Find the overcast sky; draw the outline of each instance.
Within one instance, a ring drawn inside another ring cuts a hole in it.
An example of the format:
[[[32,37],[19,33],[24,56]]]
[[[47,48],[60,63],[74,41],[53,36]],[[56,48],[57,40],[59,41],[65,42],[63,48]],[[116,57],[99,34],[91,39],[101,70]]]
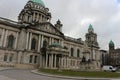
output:
[[[120,46],[120,0],[44,0],[42,1],[46,4],[44,5],[49,8],[51,13],[52,13],[52,21],[53,25],[58,19],[60,19],[63,25],[63,31],[65,34],[65,35],[76,38],[80,38],[81,37],[84,41],[85,37],[85,33],[87,33],[88,28],[89,24],[92,24],[94,28],[94,30],[98,35],[98,41],[101,48],[102,49],[108,49],[108,44],[110,40],[113,40],[115,42],[116,48],[119,48]],[[20,12],[24,7],[28,0],[1,0],[0,3],[0,17],[8,18],[13,20],[17,21],[17,17]]]

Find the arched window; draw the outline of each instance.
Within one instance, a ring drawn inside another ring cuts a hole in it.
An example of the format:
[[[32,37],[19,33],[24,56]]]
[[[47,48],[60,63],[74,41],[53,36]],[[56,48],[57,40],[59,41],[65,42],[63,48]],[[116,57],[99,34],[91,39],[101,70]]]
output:
[[[81,50],[77,49],[77,57],[80,57],[80,51]]]
[[[8,46],[6,47],[11,48],[13,48],[14,43],[14,39],[15,39],[13,35],[10,35],[8,38]]]
[[[32,41],[31,46],[31,50],[35,50],[36,48],[37,42],[35,38],[33,38]]]
[[[74,50],[75,49],[71,48],[71,56],[73,57]]]
[[[29,63],[32,63],[33,55],[30,55]]]
[[[4,55],[4,61],[7,61],[7,55]]]

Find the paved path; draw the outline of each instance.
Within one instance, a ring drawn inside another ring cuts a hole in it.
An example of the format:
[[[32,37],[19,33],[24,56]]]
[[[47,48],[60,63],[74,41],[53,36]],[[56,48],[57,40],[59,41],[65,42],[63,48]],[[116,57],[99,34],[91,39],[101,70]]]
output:
[[[31,70],[3,70],[5,71],[0,71],[0,80],[68,80],[68,79],[64,79],[49,77],[43,76],[34,74],[29,71]],[[69,79],[69,80],[70,80],[71,79]]]
[[[38,75],[30,72],[30,70],[18,70],[17,69],[15,70],[15,69],[11,69],[11,70],[2,70],[2,71],[0,71],[0,80],[89,80],[89,79],[64,79],[64,78],[57,78],[57,77],[48,77],[48,76]],[[112,79],[112,80],[117,80],[117,79]],[[110,80],[109,78],[108,80]],[[119,78],[118,80],[120,80]],[[91,80],[91,79],[90,79]]]

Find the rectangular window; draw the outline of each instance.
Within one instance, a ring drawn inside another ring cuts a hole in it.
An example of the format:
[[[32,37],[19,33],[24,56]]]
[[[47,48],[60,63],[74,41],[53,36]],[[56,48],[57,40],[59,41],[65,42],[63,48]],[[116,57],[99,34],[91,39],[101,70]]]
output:
[[[11,54],[9,58],[9,62],[12,62],[13,60],[13,54]]]
[[[30,55],[29,63],[32,63],[33,55]]]
[[[35,56],[34,61],[35,65],[37,62],[38,58],[39,57]]]
[[[7,55],[4,55],[4,60],[6,63],[7,59]]]

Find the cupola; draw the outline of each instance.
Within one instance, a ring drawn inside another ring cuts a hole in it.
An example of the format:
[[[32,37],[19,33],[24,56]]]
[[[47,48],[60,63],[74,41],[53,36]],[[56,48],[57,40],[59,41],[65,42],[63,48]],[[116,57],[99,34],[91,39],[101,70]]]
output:
[[[113,41],[111,40],[109,43],[109,49],[114,49],[114,45],[115,46]]]
[[[94,32],[93,26],[90,24],[88,30],[88,32]]]

